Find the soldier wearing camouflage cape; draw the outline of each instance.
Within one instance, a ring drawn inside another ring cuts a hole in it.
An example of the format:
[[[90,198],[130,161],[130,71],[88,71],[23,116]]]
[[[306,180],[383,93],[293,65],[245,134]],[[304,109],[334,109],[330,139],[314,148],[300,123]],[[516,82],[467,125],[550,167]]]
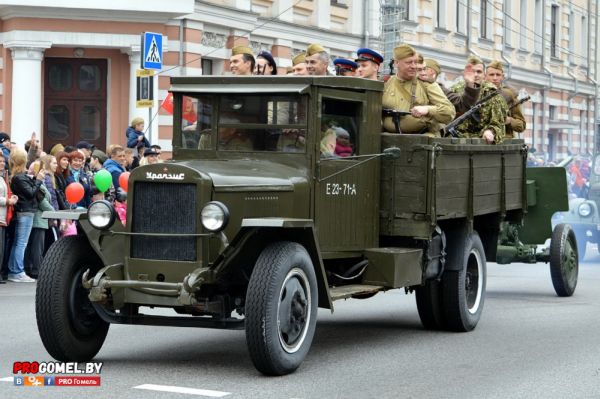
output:
[[[475,138],[483,138],[489,143],[499,144],[504,140],[505,134],[505,123],[508,112],[508,106],[502,95],[497,95],[485,103],[480,110],[478,121],[474,118],[469,118],[459,125],[456,129],[460,137]],[[480,90],[479,99],[484,97],[496,90],[496,86],[484,80],[484,74],[485,68],[483,63],[479,58],[471,56],[467,62],[472,68],[475,73],[475,83],[480,85]],[[461,95],[465,92],[465,82],[462,80],[450,89],[454,92]]]
[[[394,48],[394,54],[396,74],[385,83],[382,102],[383,108],[401,111],[410,111],[411,115],[403,117],[400,121],[399,126],[402,133],[438,135],[441,128],[455,117],[455,108],[446,97],[437,83],[426,83],[417,79],[417,52],[410,46],[405,44]],[[384,117],[383,122],[384,131],[391,132],[396,132],[396,128],[392,117]]]
[[[494,85],[502,91],[502,95],[509,106],[508,115],[505,122],[506,138],[513,138],[515,133],[522,133],[526,128],[526,122],[521,110],[521,106],[517,105],[513,107],[510,105],[517,104],[518,100],[516,91],[510,87],[503,84],[504,78],[504,73],[502,64],[498,61],[492,61],[488,66],[486,70],[486,80]]]

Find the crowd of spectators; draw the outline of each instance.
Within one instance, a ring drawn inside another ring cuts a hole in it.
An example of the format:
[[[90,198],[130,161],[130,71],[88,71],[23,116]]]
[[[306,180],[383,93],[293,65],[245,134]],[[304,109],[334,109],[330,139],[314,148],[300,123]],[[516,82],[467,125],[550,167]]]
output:
[[[139,166],[161,162],[161,146],[150,144],[144,133],[144,119],[135,117],[125,132],[127,147],[115,144],[111,145],[104,151],[85,141],[78,142],[75,146],[58,144],[43,152],[34,132],[23,148],[11,142],[9,134],[0,131],[0,148],[2,152],[0,159],[0,258],[2,262],[0,282],[36,282],[45,252],[51,244],[63,235],[74,234],[75,226],[68,220],[42,218],[42,212],[47,211],[87,208],[94,200],[105,199],[115,203],[115,208],[125,210],[126,191],[120,185],[120,175]],[[99,189],[95,183],[95,178],[102,169],[109,173],[112,183],[108,189]],[[69,197],[69,186],[76,183],[82,186],[84,192],[76,201]],[[120,213],[123,223],[125,216]]]
[[[569,161],[561,164],[565,166],[567,173],[567,179],[569,194],[570,198],[587,198],[589,187],[589,182],[592,162],[590,158],[582,155],[570,156],[563,161]],[[527,164],[528,167],[556,166],[562,163],[551,160],[548,160],[545,154],[538,154],[534,152],[530,152],[528,155]]]

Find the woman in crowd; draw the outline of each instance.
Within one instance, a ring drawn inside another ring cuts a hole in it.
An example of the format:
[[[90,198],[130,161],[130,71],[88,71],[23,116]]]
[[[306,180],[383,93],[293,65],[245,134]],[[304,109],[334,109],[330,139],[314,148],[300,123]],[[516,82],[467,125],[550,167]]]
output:
[[[85,158],[83,154],[79,151],[75,151],[69,154],[70,164],[69,170],[71,175],[67,179],[67,185],[75,182],[79,182],[83,186],[84,190],[84,196],[81,201],[77,202],[77,207],[81,207],[86,208],[91,204],[91,179],[86,173],[83,169]]]
[[[38,196],[43,195],[41,187],[46,174],[42,170],[33,179],[26,174],[27,153],[19,147],[10,152],[9,163],[12,176],[10,185],[13,193],[18,196],[18,201],[14,204],[14,209],[16,213],[16,219],[15,238],[11,251],[9,261],[9,272],[8,277],[9,281],[18,282],[34,282],[36,281],[26,275],[24,269],[24,259],[25,251],[33,225],[34,214],[38,207]]]
[[[34,214],[31,232],[26,249],[25,256],[25,269],[31,277],[37,279],[43,258],[45,243],[46,232],[49,226],[49,221],[41,216],[44,211],[52,211],[56,209],[51,205],[51,195],[44,183],[40,187],[40,194],[38,196],[38,206]],[[51,173],[47,169],[43,167],[43,161],[39,160],[34,163],[34,175],[44,175],[43,181],[46,181],[46,176]],[[54,159],[52,156],[45,156],[41,158],[50,157]]]
[[[8,218],[10,217],[9,212],[9,208],[13,206],[17,201],[18,197],[12,194],[10,188],[8,181],[8,175],[6,169],[6,162],[4,157],[0,155],[0,261],[3,259],[5,247],[4,248],[5,236],[5,231],[10,221]],[[6,282],[0,278],[0,283],[4,283]],[[10,248],[6,249],[10,251]]]
[[[42,167],[46,172],[46,176],[44,181],[44,185],[49,193],[50,197],[50,203],[55,211],[62,209],[59,200],[59,194],[57,190],[56,176],[58,165],[56,158],[51,155],[47,155],[41,158]],[[47,230],[44,249],[44,253],[51,244],[59,238],[58,226],[59,220],[50,220],[48,222],[49,226]],[[34,229],[36,224],[34,219]]]
[[[54,175],[56,183],[56,189],[58,205],[60,210],[69,209],[69,205],[66,200],[66,196],[65,192],[67,184],[67,180],[70,175],[69,166],[69,154],[65,152],[61,151],[56,154],[57,167]]]

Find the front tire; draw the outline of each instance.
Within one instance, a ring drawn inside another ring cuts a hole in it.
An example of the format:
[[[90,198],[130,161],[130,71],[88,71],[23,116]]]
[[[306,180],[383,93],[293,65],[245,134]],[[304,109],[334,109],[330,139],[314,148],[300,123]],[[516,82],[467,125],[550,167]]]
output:
[[[550,250],[550,269],[552,282],[555,290],[558,296],[564,297],[573,295],[577,284],[578,274],[578,259],[582,256],[577,254],[577,242],[574,232],[568,224],[560,224],[555,227],[551,237]]]
[[[257,261],[249,282],[246,298],[246,319],[245,324],[247,345],[254,365],[261,372],[267,375],[284,375],[292,372],[298,368],[308,353],[315,331],[318,301],[316,276],[311,259],[304,247],[294,242],[279,242],[270,245],[263,250]]]
[[[463,332],[474,330],[481,316],[485,299],[486,275],[486,261],[484,248],[477,232],[464,235],[448,236],[448,259],[447,264],[450,268],[459,270],[445,270],[442,279],[442,286],[444,317],[447,328],[452,331]]]
[[[82,275],[88,268],[93,274],[101,268],[101,264],[85,236],[67,236],[56,241],[49,249],[43,260],[37,284],[35,305],[38,330],[44,346],[50,355],[57,360],[65,362],[74,361],[83,362],[92,360],[102,347],[110,325],[98,316],[87,296],[87,292],[82,285]]]

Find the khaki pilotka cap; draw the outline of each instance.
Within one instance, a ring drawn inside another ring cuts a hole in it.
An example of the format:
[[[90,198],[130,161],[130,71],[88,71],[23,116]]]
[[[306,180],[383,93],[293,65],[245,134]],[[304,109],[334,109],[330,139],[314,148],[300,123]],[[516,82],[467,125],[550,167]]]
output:
[[[295,56],[292,60],[293,67],[301,63],[305,63],[305,58],[306,54],[305,52],[301,52],[301,53]]]
[[[250,47],[244,46],[236,46],[231,49],[231,55],[233,56],[241,54],[245,54],[249,55],[254,56]]]
[[[484,62],[478,57],[474,55],[470,55],[467,59],[467,64],[476,65],[477,65],[481,64],[485,66]]]
[[[439,63],[436,61],[432,59],[425,59],[425,63],[426,67],[433,69],[438,75],[441,73],[441,69]]]
[[[490,64],[486,67],[496,69],[504,73],[503,66],[498,60],[493,60],[495,61],[490,62]]]
[[[394,48],[394,59],[399,60],[409,57],[413,56],[416,54],[416,50],[411,46],[406,44],[402,44]]]
[[[306,52],[306,56],[311,56],[318,53],[325,52],[326,52],[325,48],[320,45],[315,43],[316,44],[310,44],[307,48]]]
[[[417,57],[417,62],[418,64],[422,64],[424,63],[424,59],[422,55],[420,54],[418,54]]]

